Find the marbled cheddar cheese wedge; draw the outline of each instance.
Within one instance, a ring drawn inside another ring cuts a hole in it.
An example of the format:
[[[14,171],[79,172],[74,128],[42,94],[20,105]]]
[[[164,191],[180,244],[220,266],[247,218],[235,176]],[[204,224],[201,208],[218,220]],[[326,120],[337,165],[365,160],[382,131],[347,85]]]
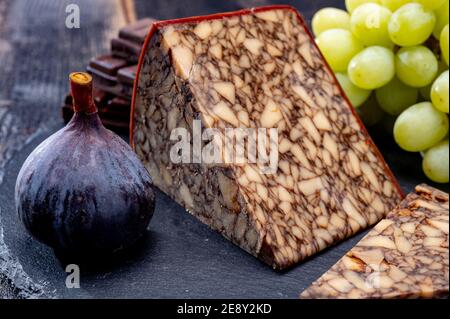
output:
[[[449,199],[447,194],[425,185],[419,185],[415,192],[407,196],[405,200],[383,220],[374,227],[359,243],[325,274],[302,293],[301,298],[436,298],[448,296],[449,282]]]
[[[203,222],[221,233],[232,242],[276,268],[286,268],[319,251],[362,230],[383,218],[402,198],[402,194],[392,174],[345,97],[296,10],[286,6],[274,6],[210,16],[159,22],[154,24],[144,46],[135,87],[132,116],[132,145],[152,176],[156,185]],[[204,128],[214,128],[222,132],[227,128],[277,129],[278,159],[274,172],[268,174],[255,163],[227,162],[223,164],[189,163],[175,164],[170,155],[176,142],[170,139],[173,129],[184,128],[192,132],[195,120],[200,120]]]

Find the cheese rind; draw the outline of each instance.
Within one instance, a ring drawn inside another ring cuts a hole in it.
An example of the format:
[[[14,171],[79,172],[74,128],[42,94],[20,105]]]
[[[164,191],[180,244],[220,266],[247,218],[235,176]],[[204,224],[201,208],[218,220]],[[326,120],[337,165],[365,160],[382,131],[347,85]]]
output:
[[[132,143],[138,155],[147,167],[156,185],[201,220],[250,253],[276,268],[286,268],[331,245],[350,236],[383,218],[403,197],[398,185],[340,88],[296,10],[285,6],[278,6],[241,11],[236,13],[168,22],[155,23],[144,48],[137,80],[133,109]],[[175,143],[169,139],[173,128],[187,128],[191,133],[194,120],[201,120],[204,127],[222,130],[226,128],[278,128],[278,168],[275,174],[263,174],[255,163],[206,164],[175,164],[170,159],[170,151]]]
[[[449,286],[449,208],[448,195],[442,192],[425,185],[420,185],[394,210],[335,265],[326,273],[301,294],[301,298],[438,298],[448,296]]]

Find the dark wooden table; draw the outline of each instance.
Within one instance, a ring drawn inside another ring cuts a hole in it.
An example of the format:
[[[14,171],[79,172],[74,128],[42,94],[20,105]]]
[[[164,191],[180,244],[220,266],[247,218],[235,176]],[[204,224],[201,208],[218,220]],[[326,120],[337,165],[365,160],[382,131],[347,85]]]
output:
[[[73,298],[252,298],[296,298],[300,292],[325,271],[359,240],[361,234],[316,256],[287,272],[275,272],[224,239],[193,218],[166,196],[158,192],[156,214],[145,239],[133,250],[95,267],[81,267],[81,289],[66,289],[65,284],[65,266],[71,260],[58,260],[51,250],[30,238],[18,222],[14,210],[14,186],[17,173],[28,154],[44,139],[61,127],[60,107],[64,94],[68,91],[67,78],[70,71],[83,70],[91,57],[109,51],[109,41],[128,20],[138,17],[150,16],[161,19],[216,13],[254,6],[283,3],[297,7],[308,20],[319,7],[330,6],[343,7],[343,0],[291,0],[287,1],[245,0],[202,0],[188,1],[170,0],[136,1],[106,0],[0,0],[0,298],[68,297]],[[388,136],[374,132],[374,136],[405,190],[409,192],[416,183],[427,181],[421,173],[419,156],[401,153]],[[81,10],[81,28],[69,30],[65,26],[65,8],[70,3],[77,3]],[[448,191],[448,184],[442,188]]]

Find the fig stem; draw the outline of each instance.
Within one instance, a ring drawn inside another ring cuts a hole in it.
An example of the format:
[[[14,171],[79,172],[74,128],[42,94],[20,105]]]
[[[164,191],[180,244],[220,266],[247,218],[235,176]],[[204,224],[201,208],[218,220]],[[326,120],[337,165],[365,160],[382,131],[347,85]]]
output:
[[[96,113],[98,111],[94,101],[92,92],[93,84],[92,76],[85,72],[74,72],[69,75],[70,81],[71,93],[73,100],[73,106],[74,112],[80,112],[88,114]]]

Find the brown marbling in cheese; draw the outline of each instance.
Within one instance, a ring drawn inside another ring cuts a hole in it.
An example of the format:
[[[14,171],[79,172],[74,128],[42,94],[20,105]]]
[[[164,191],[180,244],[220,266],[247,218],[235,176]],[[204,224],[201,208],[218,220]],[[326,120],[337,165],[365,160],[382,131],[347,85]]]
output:
[[[202,221],[245,250],[276,268],[286,268],[364,229],[380,220],[402,200],[402,194],[395,179],[344,95],[333,74],[321,55],[298,12],[289,6],[274,6],[211,16],[159,22],[155,23],[143,49],[135,90],[132,119],[132,143],[139,157],[145,164],[157,186]],[[170,140],[171,130],[178,127],[192,128],[194,120],[201,120],[205,128],[278,128],[279,156],[278,169],[275,174],[261,174],[256,165],[247,163],[238,165],[174,164],[169,155],[174,142]]]
[[[302,293],[301,298],[423,298],[441,298],[449,295],[449,199],[447,194],[425,185],[420,185],[394,210],[383,220],[332,268]]]

